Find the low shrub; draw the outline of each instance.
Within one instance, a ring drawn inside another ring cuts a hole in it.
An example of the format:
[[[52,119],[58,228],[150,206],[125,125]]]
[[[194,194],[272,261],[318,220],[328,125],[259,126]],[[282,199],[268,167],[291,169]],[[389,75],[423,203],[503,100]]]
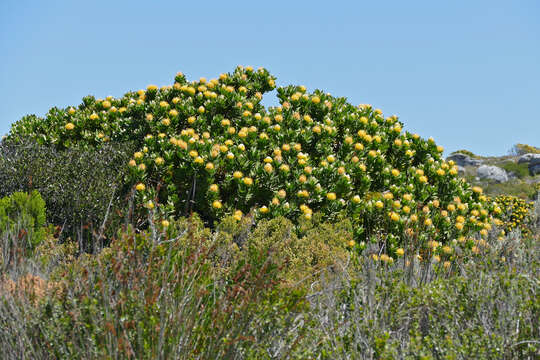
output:
[[[510,173],[514,173],[518,178],[522,179],[529,176],[528,164],[526,163],[519,164],[513,161],[506,161],[503,163],[498,165],[505,170]]]
[[[22,247],[28,250],[32,250],[43,241],[45,235],[45,231],[44,227],[46,218],[45,203],[41,196],[36,190],[29,194],[21,192],[16,192],[6,197],[0,199],[0,236],[8,236],[7,233],[17,233],[18,242],[24,245]]]
[[[67,267],[59,285],[50,286],[45,282],[41,293],[37,302],[25,300],[24,294],[11,295],[0,292],[0,344],[7,358],[131,358],[142,359],[165,358],[189,359],[246,358],[283,358],[295,347],[302,334],[303,323],[299,321],[299,314],[304,312],[306,304],[303,292],[280,286],[277,266],[268,260],[269,248],[251,249],[237,262],[227,264],[229,272],[215,271],[220,244],[197,224],[187,220],[168,229],[160,226],[138,234],[129,229],[120,233],[118,239],[98,255],[84,254]],[[178,232],[178,236],[169,239],[167,231]]]

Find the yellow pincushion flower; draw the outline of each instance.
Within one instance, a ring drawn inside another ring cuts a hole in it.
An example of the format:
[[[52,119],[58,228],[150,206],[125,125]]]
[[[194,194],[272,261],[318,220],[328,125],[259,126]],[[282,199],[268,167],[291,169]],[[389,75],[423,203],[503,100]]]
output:
[[[432,224],[432,220],[428,218],[426,218],[424,222],[424,225],[427,226],[431,226]]]
[[[217,184],[212,184],[209,186],[209,190],[212,192],[218,192],[219,188]]]
[[[353,195],[352,201],[356,204],[360,203],[361,201],[361,199],[359,195],[355,195],[354,197]]]
[[[379,209],[382,209],[384,207],[384,203],[383,202],[379,200],[380,201],[375,202],[375,206]]]
[[[239,179],[243,177],[243,173],[240,171],[236,171],[233,173],[233,177],[236,179]]]
[[[235,211],[233,216],[235,220],[240,221],[242,218],[243,214],[241,210],[237,210]]]
[[[404,249],[402,248],[398,248],[396,251],[396,255],[401,257],[402,256],[404,255]]]
[[[164,163],[164,159],[162,157],[158,157],[154,160],[157,165],[162,165]]]
[[[222,208],[222,204],[221,201],[217,200],[215,200],[214,202],[213,200],[212,207],[215,209],[220,209]]]
[[[68,123],[65,125],[65,129],[68,130],[73,130],[75,127],[76,126],[72,123]]]
[[[336,194],[332,192],[331,192],[327,194],[327,199],[330,200],[336,200]]]
[[[243,179],[243,183],[248,186],[251,186],[253,183],[253,179],[249,177],[244,177]]]
[[[135,188],[136,188],[137,191],[144,191],[145,189],[145,185],[142,183],[138,183]]]
[[[264,206],[263,206],[259,209],[260,213],[265,214],[269,212],[269,211],[268,207]]]
[[[170,224],[168,220],[162,220],[161,225],[165,228],[169,226]]]
[[[311,99],[312,103],[316,104],[320,103],[320,98],[317,96],[313,96]]]
[[[212,162],[208,162],[205,167],[208,171],[209,169],[209,171],[214,169],[214,164]]]

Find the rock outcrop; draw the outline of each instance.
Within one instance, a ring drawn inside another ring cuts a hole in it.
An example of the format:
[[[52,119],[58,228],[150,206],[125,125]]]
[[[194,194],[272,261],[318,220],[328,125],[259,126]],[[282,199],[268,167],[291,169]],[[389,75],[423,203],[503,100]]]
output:
[[[469,156],[465,154],[460,153],[456,153],[451,155],[445,160],[449,161],[451,160],[455,162],[458,166],[462,167],[469,166],[478,166],[482,165],[482,161],[477,159],[473,159]]]
[[[477,170],[477,174],[478,178],[483,179],[491,180],[499,183],[508,181],[508,175],[506,171],[496,166],[482,165]]]
[[[518,158],[518,164],[525,163],[529,163],[534,160],[540,160],[540,154],[529,153],[523,155]]]
[[[534,175],[540,174],[540,153],[538,157],[535,157],[529,161],[529,170],[531,174],[531,175],[535,176]]]

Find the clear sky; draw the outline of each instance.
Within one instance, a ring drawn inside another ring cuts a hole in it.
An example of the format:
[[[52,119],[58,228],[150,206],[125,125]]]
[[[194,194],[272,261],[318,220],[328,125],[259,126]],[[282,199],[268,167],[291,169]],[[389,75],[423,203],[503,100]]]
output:
[[[26,114],[44,115],[51,106],[77,105],[88,93],[97,97],[116,96],[153,84],[162,85],[171,84],[176,72],[183,71],[189,79],[211,78],[234,69],[237,64],[266,67],[277,79],[277,85],[304,84],[311,90],[318,88],[349,99],[353,104],[368,103],[383,110],[385,115],[398,114],[406,129],[427,137],[432,136],[449,151],[465,148],[482,155],[502,155],[518,142],[540,146],[540,0],[477,1],[278,1],[109,1],[0,0],[0,134],[8,133],[11,124]]]

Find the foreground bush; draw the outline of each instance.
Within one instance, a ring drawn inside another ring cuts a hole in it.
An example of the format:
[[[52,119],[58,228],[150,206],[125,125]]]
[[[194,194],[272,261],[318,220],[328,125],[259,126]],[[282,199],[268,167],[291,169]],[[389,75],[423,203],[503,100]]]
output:
[[[468,252],[454,262],[436,255],[421,263],[416,254],[405,252],[397,259],[359,255],[348,261],[330,262],[329,257],[340,258],[341,249],[333,246],[330,234],[347,237],[353,236],[348,224],[321,224],[305,230],[305,236],[297,239],[290,220],[277,218],[254,227],[249,222],[226,219],[212,232],[194,217],[169,224],[160,222],[139,234],[130,229],[119,232],[116,240],[99,254],[86,254],[74,259],[75,250],[69,246],[56,244],[49,238],[38,247],[34,258],[11,265],[0,277],[0,346],[6,359],[86,358],[272,359],[281,358],[308,359],[420,359],[454,358],[459,359],[536,359],[538,352],[540,303],[538,295],[539,238],[520,239],[512,235],[491,244],[476,240],[477,251]],[[12,242],[1,242],[1,246],[17,246]]]
[[[170,238],[158,228],[138,235],[129,230],[118,235],[119,239],[97,256],[85,255],[70,264],[62,265],[63,273],[51,278],[39,288],[24,289],[28,295],[23,296],[11,286],[0,296],[0,342],[6,358],[176,358],[180,359],[241,358],[261,358],[279,355],[286,356],[301,333],[288,334],[288,330],[301,325],[297,318],[305,303],[301,292],[280,288],[279,270],[268,258],[269,248],[259,251],[249,247],[235,263],[219,264],[219,245],[197,221],[188,220],[168,232],[175,232],[178,236]],[[216,271],[220,265],[226,267],[228,271]]]

